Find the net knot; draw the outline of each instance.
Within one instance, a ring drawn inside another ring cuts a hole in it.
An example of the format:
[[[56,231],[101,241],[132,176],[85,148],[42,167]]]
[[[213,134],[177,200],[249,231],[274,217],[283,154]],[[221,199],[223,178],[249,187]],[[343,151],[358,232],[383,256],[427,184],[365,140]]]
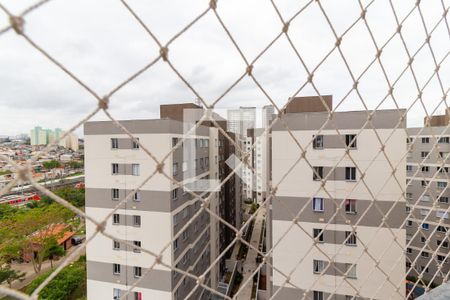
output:
[[[100,109],[104,110],[108,109],[109,103],[109,98],[105,96],[104,98],[103,96],[103,98],[99,100],[98,105]]]
[[[16,33],[20,35],[23,34],[24,30],[24,23],[25,23],[23,18],[19,16],[10,16],[9,21],[10,19],[10,24]]]
[[[161,47],[160,50],[160,55],[163,60],[163,61],[167,62],[168,58],[168,48],[166,47]]]

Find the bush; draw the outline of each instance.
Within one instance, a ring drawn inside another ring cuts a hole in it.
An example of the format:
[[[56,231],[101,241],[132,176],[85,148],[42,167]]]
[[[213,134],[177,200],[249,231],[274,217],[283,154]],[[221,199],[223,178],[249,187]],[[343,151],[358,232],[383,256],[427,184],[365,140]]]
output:
[[[52,300],[67,300],[71,299],[72,294],[80,289],[80,287],[84,288],[86,281],[86,270],[85,257],[81,256],[79,260],[65,267],[39,294],[39,299]],[[33,280],[31,284],[25,289],[26,294],[30,294],[51,274],[51,270]]]

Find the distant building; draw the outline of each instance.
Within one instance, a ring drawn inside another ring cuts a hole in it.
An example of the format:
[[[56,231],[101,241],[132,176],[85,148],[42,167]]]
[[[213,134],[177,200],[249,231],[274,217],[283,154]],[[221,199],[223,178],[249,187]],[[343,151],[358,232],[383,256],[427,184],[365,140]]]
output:
[[[256,127],[256,107],[241,107],[238,109],[227,110],[228,124],[228,131],[236,133],[242,136],[247,136],[247,129],[251,129]]]
[[[46,130],[42,129],[43,128],[38,126],[36,127],[30,131],[30,141],[31,145],[46,145],[47,143],[47,134]]]
[[[274,119],[274,112],[275,114],[274,106],[272,105],[267,105],[262,107],[262,128],[266,128],[271,124]]]
[[[64,135],[64,131],[58,127],[54,130],[48,129],[44,129],[38,126],[30,131],[30,145],[46,145],[50,144],[59,139]],[[63,147],[72,149],[73,151],[77,151],[79,148],[78,141],[78,137],[74,133],[70,133],[66,138],[59,141],[58,145]]]

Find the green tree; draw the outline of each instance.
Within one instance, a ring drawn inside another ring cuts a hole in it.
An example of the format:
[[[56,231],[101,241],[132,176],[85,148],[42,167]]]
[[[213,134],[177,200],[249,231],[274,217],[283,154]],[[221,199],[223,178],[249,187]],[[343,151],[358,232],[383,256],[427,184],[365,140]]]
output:
[[[69,161],[68,164],[70,168],[75,169],[83,168],[84,165],[83,162],[76,161],[72,160],[73,161]]]
[[[53,268],[53,260],[57,258],[65,255],[65,251],[63,247],[58,245],[57,240],[53,237],[49,239],[49,240],[46,244],[44,250],[43,248],[44,254],[44,258],[50,260],[51,268]]]
[[[25,277],[26,273],[11,269],[11,265],[7,264],[1,267],[0,268],[0,284],[2,284],[6,281],[11,289],[11,287],[13,282],[17,280],[23,281]]]
[[[47,161],[42,163],[44,168],[47,169],[52,169],[57,168],[61,166],[59,162],[55,160],[50,160],[52,161]]]

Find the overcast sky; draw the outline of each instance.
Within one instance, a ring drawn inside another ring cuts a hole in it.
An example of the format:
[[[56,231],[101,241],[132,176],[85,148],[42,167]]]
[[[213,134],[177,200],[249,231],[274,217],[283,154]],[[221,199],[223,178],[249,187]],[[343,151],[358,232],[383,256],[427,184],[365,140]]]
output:
[[[36,43],[40,45],[100,95],[105,94],[157,56],[159,49],[119,0],[53,0],[26,16],[25,30]],[[94,109],[97,104],[94,98],[11,30],[0,37],[0,135],[27,132],[35,126],[68,128]],[[216,99],[245,71],[245,64],[213,14],[211,11],[169,47],[169,56],[172,62],[209,104]],[[147,71],[112,97],[110,110],[114,117],[121,119],[159,117],[159,104],[195,101],[195,96],[176,76],[166,63],[160,61]],[[280,32],[282,25],[269,0],[218,0],[218,12],[248,60],[252,60]],[[283,35],[255,64],[253,73],[278,105],[283,105],[306,80],[306,72]],[[208,6],[208,1],[181,0],[171,1],[128,0],[128,2],[163,44]],[[317,3],[313,3],[290,24],[289,34],[309,69],[313,69],[333,47],[335,39]],[[354,84],[338,52],[334,51],[315,73],[314,81],[321,94],[333,94],[335,106]],[[360,20],[357,25],[345,35],[342,41],[342,50],[353,73],[358,76],[375,56],[376,51],[364,23]],[[397,26],[388,0],[375,0],[367,12],[367,20],[378,44],[382,45],[395,31]],[[357,0],[321,0],[324,7],[339,36],[361,15]],[[217,106],[223,109],[243,105],[261,106],[269,104],[267,98],[247,76]],[[387,93],[388,87],[379,64],[375,63],[359,82],[360,92],[369,108],[375,108]],[[398,34],[384,50],[381,58],[389,79],[394,82],[409,60]],[[426,37],[417,9],[404,24],[402,30],[409,52],[414,55]],[[409,107],[418,94],[411,71],[407,71],[395,86],[394,95],[401,107]],[[435,66],[428,47],[424,47],[414,60],[413,67],[419,86],[423,85],[433,72]],[[450,37],[445,22],[441,23],[432,35],[431,44],[437,61],[441,61],[450,50]],[[422,1],[421,8],[429,31],[439,21],[443,12],[441,0]],[[442,91],[435,76],[422,96],[429,114],[442,98]],[[283,18],[287,19],[294,15],[307,1],[276,1]],[[408,126],[421,126],[424,108],[418,103],[412,107],[408,120]],[[0,0],[12,13],[18,13],[35,2],[22,0]],[[361,110],[364,106],[353,92],[338,110]],[[393,1],[399,18],[403,19],[416,1]],[[450,76],[448,56],[439,70],[445,91],[449,88]],[[0,29],[8,25],[8,17],[0,10]],[[299,95],[317,95],[312,86],[307,86]],[[389,97],[381,108],[394,108],[394,102]],[[93,119],[105,119],[104,114],[100,113]],[[442,113],[445,107],[441,104],[437,113]],[[450,5],[448,0],[443,5]]]

